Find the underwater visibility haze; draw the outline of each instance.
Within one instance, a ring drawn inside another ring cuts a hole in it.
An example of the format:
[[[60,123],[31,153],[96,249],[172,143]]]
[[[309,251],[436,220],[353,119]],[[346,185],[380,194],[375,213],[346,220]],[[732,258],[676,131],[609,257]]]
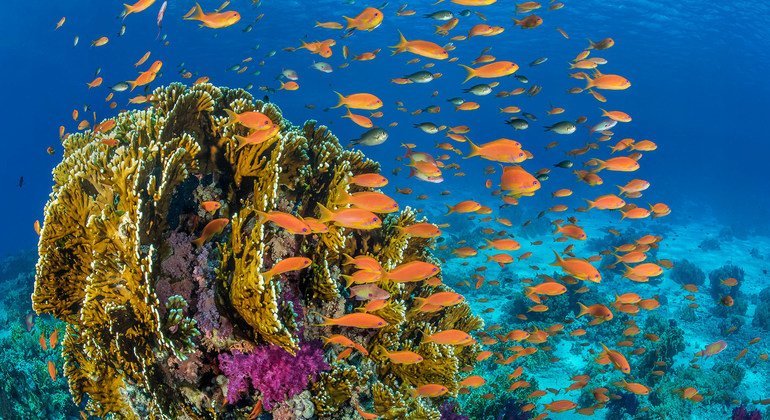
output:
[[[31,0],[8,10],[0,32],[6,138],[0,164],[5,240],[0,243],[0,415],[2,419],[180,418],[201,419],[759,419],[770,417],[770,274],[770,189],[767,184],[767,111],[770,107],[770,4],[759,1],[563,1],[457,0],[411,2],[207,0],[68,1]]]

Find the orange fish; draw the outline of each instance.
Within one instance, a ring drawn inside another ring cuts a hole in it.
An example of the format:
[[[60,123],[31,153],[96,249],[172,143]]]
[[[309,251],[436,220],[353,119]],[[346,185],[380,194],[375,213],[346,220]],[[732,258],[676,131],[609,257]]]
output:
[[[49,345],[51,349],[55,349],[56,346],[58,342],[58,329],[55,329],[53,333],[50,335],[49,340]]]
[[[133,13],[138,13],[145,10],[151,6],[156,0],[138,0],[137,2],[131,5],[127,4],[124,4],[124,11],[122,17],[124,18]]]
[[[49,360],[47,364],[48,371],[49,375],[50,376],[52,381],[55,381],[57,376],[57,371],[55,366],[53,362]]]
[[[459,382],[457,386],[464,387],[477,388],[485,384],[486,380],[482,377],[477,375],[474,375],[467,377]]]
[[[510,75],[516,72],[520,68],[516,63],[508,61],[497,61],[482,66],[475,69],[465,65],[461,65],[466,71],[466,77],[463,83],[464,83],[476,77],[481,78],[496,78]]]
[[[372,314],[362,313],[355,313],[353,314],[347,314],[337,318],[331,318],[323,317],[324,322],[318,325],[321,326],[339,326],[369,329],[375,329],[384,327],[388,325],[386,321],[380,317]]]
[[[229,118],[227,125],[238,123],[248,128],[255,130],[265,130],[270,129],[274,125],[271,119],[261,112],[252,111],[248,111],[237,114],[233,111],[228,109],[224,109]]]
[[[426,384],[422,385],[411,391],[413,396],[430,397],[430,398],[439,397],[447,393],[448,392],[448,388],[442,385],[436,384]]]
[[[608,321],[613,319],[613,314],[610,309],[606,306],[601,304],[595,304],[590,306],[586,306],[578,301],[579,308],[580,306],[580,311],[577,317],[579,318],[587,314],[595,318],[588,324],[593,325],[597,325],[603,322]]]
[[[302,220],[290,214],[279,211],[272,211],[265,213],[266,212],[257,211],[260,217],[266,221],[269,221],[277,225],[293,234],[306,235],[311,234],[312,232],[309,226]]]
[[[585,77],[587,83],[585,89],[589,89],[593,88],[607,90],[624,90],[629,88],[632,84],[627,79],[619,75],[611,74],[604,75],[597,70],[595,70],[595,76],[592,80],[587,74]]]
[[[599,356],[596,360],[598,364],[611,364],[618,370],[626,374],[630,374],[630,366],[626,358],[621,353],[614,350],[609,350],[604,344],[600,344],[603,350]]]
[[[399,207],[396,201],[381,192],[368,191],[367,191],[344,195],[337,204],[341,205],[345,205],[349,204],[362,209],[377,213],[390,213],[398,211]]]
[[[219,218],[211,221],[205,226],[202,233],[200,237],[192,242],[195,245],[199,247],[212,238],[214,235],[222,232],[229,222],[229,219],[225,218]]]
[[[464,345],[471,344],[474,340],[467,332],[455,329],[451,329],[449,330],[441,331],[424,338],[422,342],[429,343],[430,342],[443,345]]]
[[[577,278],[583,280],[599,283],[601,282],[601,273],[587,261],[577,258],[562,259],[560,255],[555,250],[553,252],[557,260],[550,264],[552,265],[561,267],[564,271]]]
[[[435,265],[421,261],[414,261],[402,264],[396,267],[385,274],[385,278],[386,278],[397,283],[414,282],[424,280],[439,273],[441,269]]]
[[[277,263],[268,271],[261,273],[264,278],[271,278],[287,272],[301,270],[310,266],[312,262],[309,258],[303,257],[289,257],[283,259]]]
[[[200,5],[197,3],[188,13],[183,16],[183,19],[188,20],[196,20],[200,22],[200,26],[214,29],[218,29],[228,27],[240,21],[241,16],[237,11],[217,12],[213,12],[208,14],[204,13]]]
[[[205,201],[201,203],[201,208],[205,211],[211,214],[212,214],[221,207],[221,205],[219,201]]]
[[[350,18],[346,16],[343,16],[347,23],[346,29],[354,29],[364,31],[371,31],[378,27],[382,23],[384,16],[382,12],[376,8],[372,7],[367,7],[358,15],[354,18]]]
[[[520,163],[527,159],[527,156],[521,148],[521,143],[508,139],[502,138],[478,146],[468,140],[471,150],[469,154],[463,158],[465,159],[477,156],[487,160],[504,163]]]
[[[398,44],[390,48],[394,49],[393,54],[396,54],[404,52],[408,52],[425,57],[440,60],[448,59],[448,54],[446,50],[437,44],[429,41],[419,40],[414,40],[408,41],[399,30],[400,39]]]
[[[349,108],[367,110],[375,110],[382,107],[383,103],[377,96],[369,93],[357,93],[345,96],[340,93],[335,91],[339,98],[338,104],[331,108],[337,108],[343,106]]]
[[[395,364],[400,364],[409,365],[419,363],[423,361],[423,357],[415,352],[405,350],[403,351],[388,352],[386,349],[383,349],[383,353],[387,356],[390,361]]]
[[[320,213],[319,221],[323,223],[332,222],[339,226],[354,229],[370,230],[382,227],[382,221],[377,215],[367,210],[355,208],[346,208],[333,212],[318,202]]]
[[[454,213],[470,213],[478,211],[481,207],[481,204],[472,200],[466,200],[461,202],[460,202],[453,206],[447,205],[448,211],[446,214],[447,215]]]
[[[397,226],[398,230],[407,235],[420,238],[432,238],[440,236],[442,233],[438,226],[426,222],[422,222],[404,227]]]

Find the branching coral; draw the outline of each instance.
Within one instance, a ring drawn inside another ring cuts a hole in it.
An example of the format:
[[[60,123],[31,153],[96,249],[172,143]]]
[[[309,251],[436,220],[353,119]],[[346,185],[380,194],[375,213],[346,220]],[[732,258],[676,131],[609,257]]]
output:
[[[472,368],[479,345],[451,346],[424,342],[424,335],[455,328],[469,333],[483,326],[465,303],[424,314],[413,309],[416,298],[451,289],[441,284],[379,282],[391,296],[386,305],[374,312],[390,324],[376,331],[352,329],[343,330],[370,353],[338,360],[326,372],[326,361],[340,349],[327,346],[325,357],[316,345],[308,357],[308,342],[332,334],[331,327],[318,327],[319,314],[331,317],[353,312],[355,300],[348,297],[341,276],[352,273],[343,263],[346,255],[374,255],[385,270],[413,261],[435,262],[429,251],[431,240],[407,236],[400,228],[418,222],[410,208],[384,218],[380,230],[355,230],[329,223],[324,233],[295,235],[261,217],[262,212],[278,211],[305,219],[319,216],[319,204],[336,210],[345,193],[371,190],[350,183],[351,176],[378,172],[379,166],[358,151],[345,150],[327,128],[310,121],[300,127],[292,126],[273,104],[253,100],[247,92],[200,84],[190,87],[174,84],[154,90],[149,109],[122,113],[114,117],[115,128],[100,132],[86,131],[65,137],[63,161],[54,170],[54,187],[48,203],[40,241],[33,306],[38,313],[48,313],[68,323],[63,341],[64,371],[74,397],[92,415],[206,418],[230,411],[238,415],[261,399],[266,409],[288,410],[284,400],[311,388],[315,414],[333,416],[352,411],[351,400],[371,404],[382,417],[437,418],[439,402],[413,396],[413,388],[428,383],[441,383],[454,395],[462,368]],[[240,114],[253,111],[267,119],[274,130],[259,141],[244,140],[254,133],[225,112]],[[276,387],[266,377],[271,365],[290,370],[298,360],[312,360],[301,377]],[[415,350],[425,358],[418,367],[392,364],[381,350]],[[264,274],[284,259],[299,256],[310,258],[310,267],[273,276]],[[218,220],[220,232],[201,233],[211,220]],[[205,210],[202,201],[218,204]]]

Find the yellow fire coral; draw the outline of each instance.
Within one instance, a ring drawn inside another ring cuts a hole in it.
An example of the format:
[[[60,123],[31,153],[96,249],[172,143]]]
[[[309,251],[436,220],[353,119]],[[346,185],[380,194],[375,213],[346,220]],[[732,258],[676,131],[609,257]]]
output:
[[[319,327],[320,315],[337,316],[354,308],[340,276],[351,272],[343,263],[344,255],[374,255],[387,271],[408,261],[431,261],[430,240],[410,237],[399,229],[417,221],[410,208],[386,218],[380,230],[354,230],[330,224],[325,234],[290,235],[259,217],[258,212],[278,210],[303,218],[318,217],[318,203],[333,209],[348,192],[368,190],[349,183],[351,176],[379,171],[378,165],[358,151],[345,150],[327,128],[308,120],[302,127],[291,126],[275,105],[255,100],[246,92],[201,84],[190,87],[174,84],[153,91],[150,109],[119,113],[111,130],[72,134],[64,140],[64,159],[53,171],[54,183],[41,233],[33,305],[37,313],[48,313],[69,323],[63,341],[64,371],[76,402],[87,401],[87,412],[100,416],[111,414],[128,418],[143,416],[204,418],[229,411],[244,414],[245,406],[223,405],[223,395],[233,384],[220,374],[216,361],[218,353],[248,354],[255,347],[277,346],[294,356],[302,346],[328,334],[329,327]],[[478,345],[448,346],[424,342],[424,335],[447,329],[476,330],[483,325],[464,303],[426,314],[412,309],[416,298],[449,288],[418,283],[396,283],[385,280],[379,285],[391,295],[387,305],[373,312],[390,324],[375,332],[358,333],[355,337],[371,355],[334,361],[312,386],[316,413],[335,416],[356,403],[371,401],[375,410],[385,418],[437,418],[436,403],[414,395],[410,390],[427,383],[440,383],[456,393],[460,369],[473,364]],[[223,234],[199,248],[169,249],[171,234],[193,237],[214,217],[231,220]],[[255,110],[270,118],[276,133],[258,142],[248,142],[249,130],[229,117],[225,110],[238,114]],[[312,259],[311,267],[271,279],[261,275],[281,259],[300,255]],[[377,349],[418,351],[425,359],[417,365],[394,365]],[[187,259],[173,267],[178,278],[189,270],[196,280],[169,279],[165,262],[186,253],[190,260],[203,259],[203,266],[193,267]],[[197,212],[202,199],[223,203],[218,215]],[[266,390],[255,389],[247,398],[255,402]],[[328,347],[328,360],[337,355]]]

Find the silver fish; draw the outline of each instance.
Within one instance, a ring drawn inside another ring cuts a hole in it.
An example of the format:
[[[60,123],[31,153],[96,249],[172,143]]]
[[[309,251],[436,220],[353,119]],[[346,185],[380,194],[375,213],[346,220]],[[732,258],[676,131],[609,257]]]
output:
[[[617,123],[617,121],[607,119],[597,124],[591,128],[590,132],[593,133],[599,131],[603,131],[608,130],[614,127]]]
[[[520,118],[513,118],[505,122],[509,125],[511,126],[515,129],[518,130],[524,130],[528,128],[529,127],[529,123],[525,120]]]
[[[121,92],[125,91],[129,88],[129,84],[125,82],[120,82],[111,87],[111,91],[112,90],[116,92]]]
[[[323,62],[313,62],[312,67],[320,71],[325,73],[329,73],[333,72],[333,69],[331,65],[327,63]]]
[[[554,132],[558,134],[566,135],[571,134],[575,132],[577,127],[573,122],[569,121],[562,121],[549,126],[545,127],[546,131],[550,131]]]
[[[428,134],[435,134],[439,131],[439,127],[434,124],[435,123],[428,122],[424,122],[419,124],[415,124],[414,127],[418,128],[424,132]]]
[[[542,64],[548,60],[548,58],[546,57],[541,57],[533,61],[528,65],[532,67]]]
[[[492,91],[492,87],[487,84],[479,84],[474,86],[467,89],[464,89],[465,92],[468,92],[478,96],[484,96],[490,94]]]
[[[442,10],[428,14],[425,14],[424,17],[434,19],[434,20],[445,21],[451,20],[454,16],[454,15],[451,11],[447,10]]]
[[[430,82],[434,80],[434,76],[432,73],[422,70],[424,71],[419,71],[403,77],[415,83],[426,83]]]
[[[388,138],[388,134],[383,128],[374,127],[365,132],[361,137],[352,141],[352,145],[358,145],[375,146],[384,143]]]

